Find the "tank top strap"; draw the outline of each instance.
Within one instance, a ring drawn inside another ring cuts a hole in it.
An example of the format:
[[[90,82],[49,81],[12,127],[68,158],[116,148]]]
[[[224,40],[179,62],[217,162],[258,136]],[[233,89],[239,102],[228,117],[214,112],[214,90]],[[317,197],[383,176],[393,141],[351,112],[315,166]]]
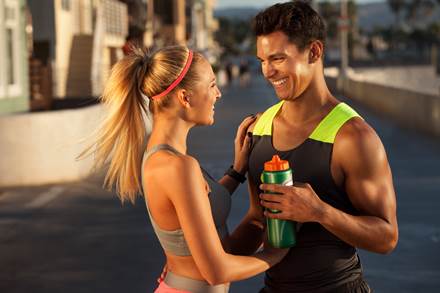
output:
[[[274,105],[265,111],[259,118],[253,130],[253,135],[260,136],[266,135],[271,137],[272,133],[272,123],[274,118],[281,108],[284,103],[284,101],[280,101],[280,102]]]
[[[318,125],[309,137],[310,138],[315,140],[324,142],[329,143],[334,143],[336,135],[341,127],[349,120],[354,117],[358,117],[362,118],[357,112],[348,105],[344,103],[340,103],[330,111],[330,112]]]

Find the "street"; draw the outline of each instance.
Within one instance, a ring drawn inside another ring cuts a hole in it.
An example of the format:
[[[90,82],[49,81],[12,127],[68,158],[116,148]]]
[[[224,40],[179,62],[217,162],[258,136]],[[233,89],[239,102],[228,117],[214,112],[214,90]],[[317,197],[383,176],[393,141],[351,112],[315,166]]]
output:
[[[103,175],[97,174],[83,181],[47,186],[0,189],[0,293],[107,292],[153,292],[164,263],[164,256],[150,224],[143,200],[139,198],[135,206],[128,203],[122,205],[114,193],[102,190]],[[389,256],[360,251],[366,279],[375,292],[438,292],[440,283],[440,141],[406,130],[346,99],[377,132],[384,143],[393,173],[398,205],[399,241],[397,248]],[[224,89],[222,99],[215,105],[216,123],[211,127],[201,127],[191,132],[188,142],[189,150],[214,177],[219,178],[232,162],[235,131],[243,117],[263,110],[277,101],[272,89],[260,76],[255,76],[248,88],[233,85]],[[244,183],[233,196],[233,206],[229,220],[229,227],[231,232],[247,210],[247,190]],[[251,279],[235,283],[231,286],[231,292],[244,293],[258,292],[263,282],[263,274]]]

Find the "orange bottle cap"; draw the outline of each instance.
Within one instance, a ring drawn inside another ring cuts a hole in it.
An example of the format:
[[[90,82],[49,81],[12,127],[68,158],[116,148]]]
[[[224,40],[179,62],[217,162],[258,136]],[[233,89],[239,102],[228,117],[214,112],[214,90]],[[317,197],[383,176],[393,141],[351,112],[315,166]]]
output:
[[[288,170],[289,168],[289,162],[285,160],[281,160],[278,155],[274,155],[272,158],[272,160],[264,163],[264,170],[267,171],[281,171]]]

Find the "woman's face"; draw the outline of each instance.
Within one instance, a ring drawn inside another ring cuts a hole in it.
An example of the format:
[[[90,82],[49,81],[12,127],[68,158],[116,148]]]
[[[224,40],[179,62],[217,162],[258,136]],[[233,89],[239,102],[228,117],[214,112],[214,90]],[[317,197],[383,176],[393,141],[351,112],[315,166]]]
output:
[[[191,94],[188,99],[191,106],[189,112],[190,118],[196,125],[212,125],[214,122],[214,105],[221,96],[221,93],[216,84],[216,77],[209,62],[203,58],[202,61],[196,64],[199,78],[197,82],[195,83]]]

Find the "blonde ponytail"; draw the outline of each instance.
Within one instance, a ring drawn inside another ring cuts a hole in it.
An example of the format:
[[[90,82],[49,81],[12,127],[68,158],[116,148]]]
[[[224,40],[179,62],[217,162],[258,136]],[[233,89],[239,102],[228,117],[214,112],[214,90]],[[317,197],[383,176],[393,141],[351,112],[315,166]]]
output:
[[[140,91],[147,68],[148,62],[146,53],[139,49],[134,49],[132,54],[117,62],[112,69],[101,98],[102,103],[107,107],[108,115],[100,127],[95,144],[86,149],[79,157],[83,157],[93,152],[95,156],[95,167],[103,167],[111,156],[104,184],[104,188],[111,189],[115,185],[116,191],[122,202],[128,200],[134,203],[137,194],[141,187],[140,172],[142,155],[146,137],[146,128],[143,116],[147,109],[147,103]]]
[[[115,185],[116,191],[122,202],[128,200],[134,204],[136,196],[141,190],[142,183],[140,174],[142,157],[146,141],[146,130],[144,118],[148,108],[154,113],[163,111],[169,107],[173,91],[160,99],[147,101],[147,96],[151,97],[165,90],[178,76],[186,62],[189,50],[183,46],[161,48],[150,58],[144,50],[134,47],[131,53],[113,66],[110,76],[106,84],[101,100],[108,107],[108,115],[99,129],[95,143],[83,151],[78,157],[82,158],[92,153],[95,153],[95,167],[99,168],[104,166],[109,160],[109,166],[104,183],[105,188],[110,189]],[[199,53],[195,53],[192,65],[182,81],[177,88],[185,88],[190,91],[198,77],[193,65],[203,58]]]

